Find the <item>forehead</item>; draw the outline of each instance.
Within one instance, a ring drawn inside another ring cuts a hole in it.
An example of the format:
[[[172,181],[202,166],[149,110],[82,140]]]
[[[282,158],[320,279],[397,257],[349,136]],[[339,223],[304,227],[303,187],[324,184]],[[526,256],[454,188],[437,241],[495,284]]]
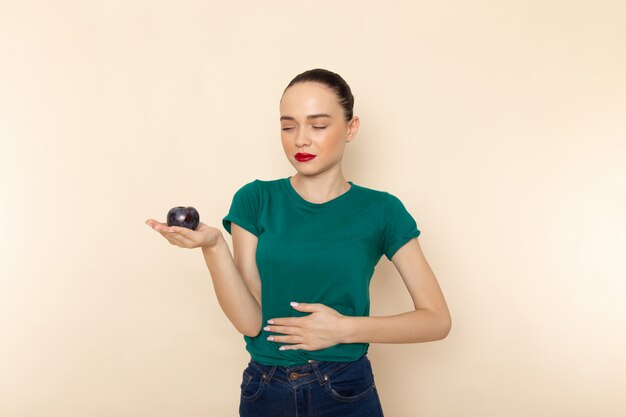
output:
[[[305,82],[295,84],[286,90],[280,102],[280,112],[284,115],[289,114],[294,116],[300,114],[304,115],[317,113],[340,114],[342,110],[336,93],[328,87],[322,84],[314,82]]]

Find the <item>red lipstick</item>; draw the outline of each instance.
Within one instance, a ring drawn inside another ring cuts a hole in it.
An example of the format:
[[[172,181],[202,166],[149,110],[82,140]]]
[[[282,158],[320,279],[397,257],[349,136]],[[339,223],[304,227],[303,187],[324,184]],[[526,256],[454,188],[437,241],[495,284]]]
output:
[[[298,153],[294,156],[297,161],[302,162],[310,161],[316,157],[316,155],[305,153]]]

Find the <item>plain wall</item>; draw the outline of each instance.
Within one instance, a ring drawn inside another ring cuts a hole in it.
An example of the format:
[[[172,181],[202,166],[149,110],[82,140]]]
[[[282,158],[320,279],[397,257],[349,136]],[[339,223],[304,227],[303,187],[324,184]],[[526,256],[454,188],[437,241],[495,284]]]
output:
[[[371,344],[369,353],[385,414],[394,417],[550,417],[624,416],[626,376],[626,264],[626,4],[622,1],[537,1],[363,2],[69,1],[3,1],[0,7],[0,254],[0,415],[4,417],[107,417],[236,416],[242,372],[249,358],[243,339],[220,310],[201,251],[176,248],[143,223],[148,217],[163,221],[171,206],[193,205],[204,222],[219,228],[237,188],[254,179],[275,179],[295,174],[280,145],[278,101],[290,78],[309,68],[324,67],[340,73],[352,86],[361,123],[359,134],[347,147],[343,166],[346,180],[396,194],[416,219],[424,252],[439,281],[451,311],[453,326],[446,340],[417,344]],[[411,310],[411,298],[393,264],[382,257],[371,285],[371,315],[391,315]]]

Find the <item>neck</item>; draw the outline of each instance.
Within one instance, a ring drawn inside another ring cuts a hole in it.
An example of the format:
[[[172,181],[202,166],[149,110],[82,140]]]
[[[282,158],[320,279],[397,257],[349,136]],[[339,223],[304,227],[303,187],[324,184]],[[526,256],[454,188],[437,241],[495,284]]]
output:
[[[303,176],[298,173],[290,178],[292,186],[306,199],[312,202],[323,202],[331,200],[348,191],[352,187],[345,179],[342,174],[331,177],[321,177]]]

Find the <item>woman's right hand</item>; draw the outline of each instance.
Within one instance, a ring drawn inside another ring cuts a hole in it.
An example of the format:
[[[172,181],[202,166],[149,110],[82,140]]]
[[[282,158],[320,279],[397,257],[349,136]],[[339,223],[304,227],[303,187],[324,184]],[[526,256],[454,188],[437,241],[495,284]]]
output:
[[[174,226],[169,226],[165,223],[161,223],[152,219],[147,219],[146,224],[158,232],[172,244],[184,248],[190,249],[200,247],[210,248],[216,245],[220,237],[222,237],[222,233],[219,229],[212,227],[200,222],[195,231],[184,227]]]

